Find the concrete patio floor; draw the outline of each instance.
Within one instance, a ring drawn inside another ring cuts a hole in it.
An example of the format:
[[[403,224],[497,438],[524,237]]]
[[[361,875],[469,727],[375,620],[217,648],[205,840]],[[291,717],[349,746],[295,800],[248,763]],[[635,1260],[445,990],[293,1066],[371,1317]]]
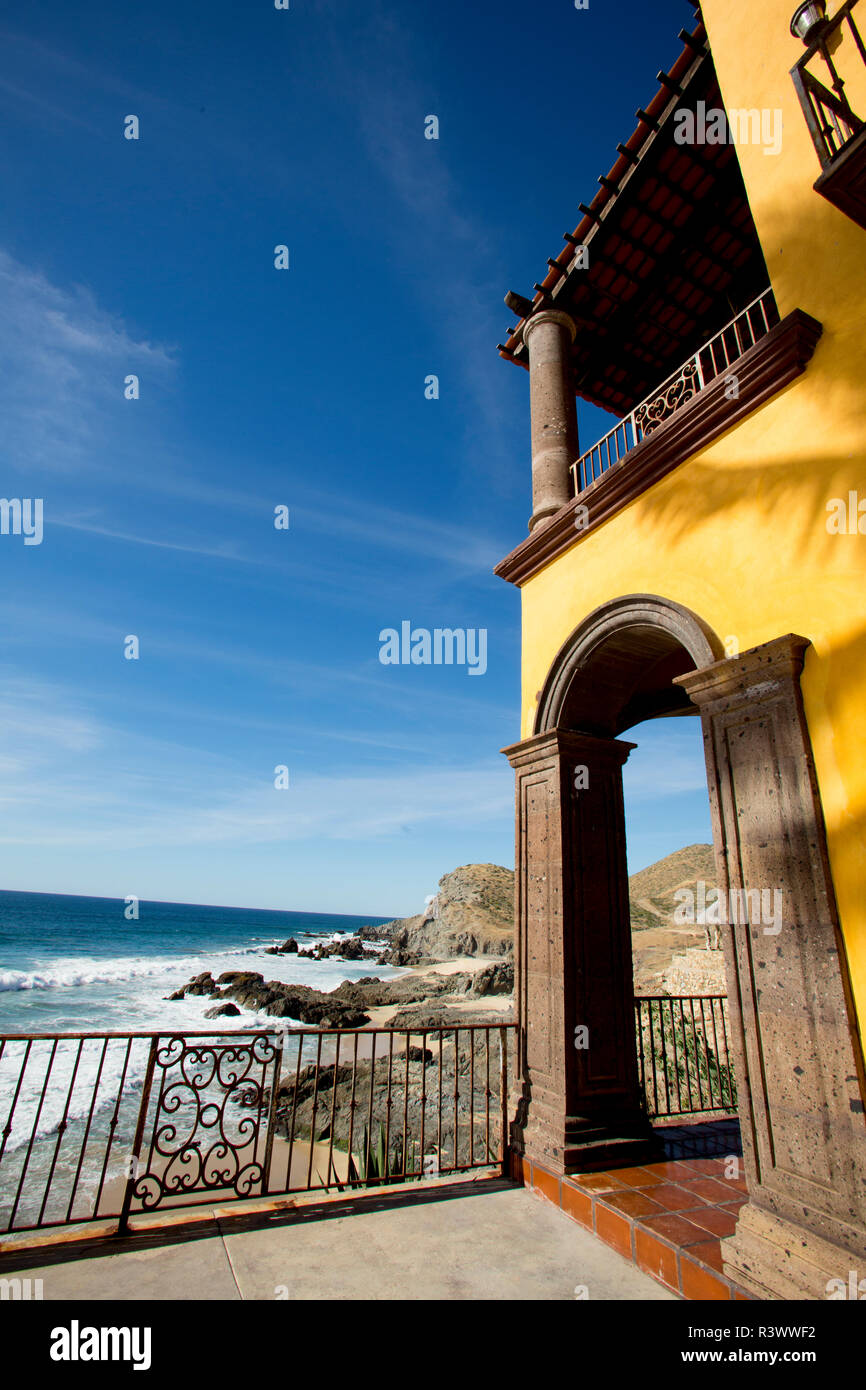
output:
[[[42,1279],[44,1300],[439,1300],[631,1300],[676,1301],[670,1292],[530,1191],[497,1180],[458,1184],[410,1194],[381,1193],[346,1204],[309,1205],[239,1220],[223,1208],[190,1230],[129,1236],[125,1245],[97,1246],[83,1256],[80,1249],[31,1251],[25,1256],[4,1255],[0,1277]]]

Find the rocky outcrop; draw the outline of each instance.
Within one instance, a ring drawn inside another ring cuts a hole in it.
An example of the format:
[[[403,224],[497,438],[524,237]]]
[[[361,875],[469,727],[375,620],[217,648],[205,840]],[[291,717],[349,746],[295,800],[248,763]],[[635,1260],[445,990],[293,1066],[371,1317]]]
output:
[[[213,1007],[205,1011],[204,1016],[207,1019],[213,1019],[226,1016],[239,1016],[242,1012],[234,1003],[225,1003]]]
[[[396,1029],[436,1029],[442,1027],[463,1029],[471,1025],[491,1026],[514,1021],[513,1005],[511,1000],[503,1001],[503,1008],[474,1015],[462,1008],[446,1001],[439,1003],[427,1001],[399,1009],[387,1025]]]
[[[212,994],[216,988],[216,984],[210,972],[203,972],[203,973],[191,979],[181,995],[194,996],[207,996]]]
[[[368,948],[358,934],[346,934],[336,941],[327,944],[321,943],[310,949],[301,949],[296,952],[302,958],[321,960],[331,958],[353,961],[376,958],[377,954],[374,948]],[[266,948],[272,953],[283,953],[282,948]]]
[[[410,1004],[452,994],[461,994],[469,988],[474,977],[470,972],[458,972],[448,975],[429,973],[423,976],[408,976],[385,982],[368,976],[360,980],[343,982],[330,997],[359,1008],[372,1008],[398,1004]]]
[[[490,864],[472,864],[452,871],[440,880],[438,893],[423,913],[374,928],[363,928],[362,933],[373,932],[379,934],[373,939],[390,941],[391,949],[384,959],[393,964],[418,965],[421,959],[443,960],[459,956],[493,955],[506,956],[513,952],[513,916],[514,874],[504,867]]]
[[[275,1017],[282,1017],[325,1028],[359,1028],[369,1022],[369,1016],[361,1009],[336,999],[333,995],[303,985],[287,984],[275,980],[267,981],[258,972],[239,972],[229,971],[219,976],[218,983],[224,986],[223,997],[233,999],[243,1007]]]
[[[293,938],[289,938],[280,945],[265,948],[265,953],[274,955],[293,954],[298,953],[299,949],[297,941]]]
[[[514,988],[514,965],[510,959],[488,965],[471,976],[466,991],[470,996],[481,997],[492,995],[510,995]]]

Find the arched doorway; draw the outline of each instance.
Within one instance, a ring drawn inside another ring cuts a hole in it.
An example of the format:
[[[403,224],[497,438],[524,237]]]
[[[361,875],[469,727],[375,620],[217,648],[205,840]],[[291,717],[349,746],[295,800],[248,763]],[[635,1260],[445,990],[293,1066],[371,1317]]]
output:
[[[719,638],[696,614],[660,596],[631,594],[608,603],[585,618],[555,659],[539,694],[534,735],[507,751],[517,780],[517,1007],[521,1028],[524,1098],[515,1139],[535,1161],[561,1174],[644,1161],[653,1145],[638,1086],[621,768],[633,746],[618,736],[649,716],[698,709],[702,721],[717,877],[728,903],[738,906],[723,934],[749,1201],[726,1248],[732,1278],[766,1296],[799,1297],[838,1274],[840,1262],[864,1251],[866,1196],[863,1147],[863,1066],[826,848],[823,818],[799,684],[809,639],[787,636],[727,659]],[[770,932],[750,909],[755,891],[780,891],[784,910]]]

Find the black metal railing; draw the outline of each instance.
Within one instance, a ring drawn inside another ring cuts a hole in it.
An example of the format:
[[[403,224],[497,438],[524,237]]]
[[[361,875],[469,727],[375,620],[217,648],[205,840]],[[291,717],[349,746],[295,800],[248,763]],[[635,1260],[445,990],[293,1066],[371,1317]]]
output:
[[[635,998],[636,1031],[640,1080],[644,1091],[649,1117],[656,1118],[717,1112],[735,1113],[737,1106],[736,1086],[729,1044],[729,1030],[726,995],[707,996],[647,996]]]
[[[411,1182],[493,1166],[507,1172],[509,1127],[518,1091],[518,1032],[516,1024],[470,1024],[460,1027],[342,1030],[292,1029],[276,1032],[13,1035],[0,1038],[0,1231],[6,1233],[110,1220],[125,1230],[131,1216],[167,1208]],[[725,995],[635,998],[636,1036],[640,1078],[650,1118],[736,1111],[736,1091],[730,1054]]]
[[[780,322],[773,291],[768,288],[720,330],[600,440],[578,458],[571,467],[574,493],[578,497],[607,470],[619,462],[679,410],[725,373]]]
[[[388,1029],[221,1033],[16,1035],[0,1038],[0,1233],[112,1219],[124,1230],[132,1214],[166,1208],[321,1190],[350,1190],[507,1164],[508,1092],[516,1075],[516,1024],[400,1030]]]
[[[851,13],[859,0],[846,0],[831,20],[826,21],[791,73],[801,106],[822,168],[826,168],[864,127],[864,120],[854,112],[846,93],[846,81],[840,69],[848,70],[846,65],[855,59],[855,50],[862,64],[866,67],[866,48]],[[810,65],[817,65],[827,81],[822,81]]]

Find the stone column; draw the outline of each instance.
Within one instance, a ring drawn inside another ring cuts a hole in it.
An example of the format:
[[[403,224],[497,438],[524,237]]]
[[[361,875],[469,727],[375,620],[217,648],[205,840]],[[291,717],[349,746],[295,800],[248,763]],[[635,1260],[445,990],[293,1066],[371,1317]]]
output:
[[[634,744],[554,730],[503,750],[516,770],[516,1003],[521,1032],[524,1098],[513,1138],[515,1148],[555,1172],[572,1172],[644,1160],[651,1153],[651,1130],[643,1112],[636,1057],[631,941],[621,769]]]
[[[847,1283],[851,1269],[866,1275],[866,1138],[863,1063],[827,852],[823,814],[799,683],[808,639],[790,635],[678,679],[701,711],[713,817],[718,885],[725,893],[728,921],[724,943],[736,1076],[749,1201],[741,1210],[735,1234],[721,1243],[726,1275],[761,1298],[826,1299],[832,1278]]]
[[[578,456],[576,401],[570,378],[569,351],[576,334],[575,325],[568,315],[560,311],[544,310],[530,317],[523,329],[523,337],[529,354],[532,451],[533,511],[529,525],[531,530],[544,523],[573,496],[570,468]]]

